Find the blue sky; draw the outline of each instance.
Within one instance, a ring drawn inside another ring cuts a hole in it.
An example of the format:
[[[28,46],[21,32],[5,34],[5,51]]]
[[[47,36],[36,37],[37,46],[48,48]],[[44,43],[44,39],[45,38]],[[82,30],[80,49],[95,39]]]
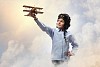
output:
[[[75,35],[77,42],[78,42],[80,47],[78,52],[76,56],[72,58],[72,59],[69,63],[70,66],[79,67],[92,67],[90,66],[97,67],[95,66],[100,67],[100,65],[98,64],[96,64],[96,62],[100,63],[100,50],[99,52],[100,46],[100,22],[99,24],[100,18],[100,1],[98,0],[62,0],[64,1],[58,0],[9,0],[11,1],[5,0],[0,0],[0,67],[35,67],[33,66],[40,67],[40,66],[44,67],[47,65],[52,66],[51,62],[50,61],[51,44],[51,40],[49,36],[45,33],[41,31],[34,21],[33,18],[24,16],[26,13],[23,12],[23,5],[30,5],[34,6],[43,7],[44,14],[40,15],[37,15],[40,21],[47,25],[51,27],[55,27],[55,26],[57,19],[58,14],[63,13],[67,13],[70,15],[71,19],[71,27],[68,29]],[[76,64],[74,63],[75,61],[76,63]],[[78,63],[77,61],[78,59]],[[41,64],[38,64],[39,63]]]

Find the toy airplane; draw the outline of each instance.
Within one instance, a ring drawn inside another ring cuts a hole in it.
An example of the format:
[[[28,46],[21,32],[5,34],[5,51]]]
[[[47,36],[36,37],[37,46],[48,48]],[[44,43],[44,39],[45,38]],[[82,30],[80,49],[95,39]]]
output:
[[[44,8],[36,7],[35,7],[23,5],[23,7],[28,8],[30,8],[30,10],[22,10],[25,12],[30,12],[26,15],[23,16],[30,16],[30,14],[43,14],[43,12],[39,11],[43,9]]]

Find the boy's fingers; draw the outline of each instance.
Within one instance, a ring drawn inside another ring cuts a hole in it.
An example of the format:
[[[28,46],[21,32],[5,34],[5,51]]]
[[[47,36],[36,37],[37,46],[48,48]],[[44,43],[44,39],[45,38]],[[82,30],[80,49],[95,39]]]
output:
[[[68,51],[68,56],[73,56],[74,54],[75,53],[69,52]]]

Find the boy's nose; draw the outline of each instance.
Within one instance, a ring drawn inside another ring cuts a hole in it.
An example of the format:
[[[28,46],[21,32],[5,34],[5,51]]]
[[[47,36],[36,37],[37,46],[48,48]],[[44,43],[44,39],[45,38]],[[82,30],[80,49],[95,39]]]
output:
[[[56,22],[59,24],[60,24],[60,21]]]

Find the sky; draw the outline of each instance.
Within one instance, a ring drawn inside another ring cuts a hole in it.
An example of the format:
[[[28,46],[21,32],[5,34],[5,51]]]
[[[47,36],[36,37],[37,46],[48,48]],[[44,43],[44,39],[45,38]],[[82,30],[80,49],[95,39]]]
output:
[[[33,18],[24,16],[24,15],[28,13],[24,13],[23,10],[26,8],[23,8],[23,5],[27,5],[32,6],[42,7],[44,9],[41,11],[45,12],[42,14],[38,14],[37,16],[39,20],[48,26],[55,28],[57,17],[60,13],[66,13],[70,15],[71,19],[71,26],[68,30],[72,32],[74,35],[79,45],[79,48],[75,56],[71,57],[71,58],[68,65],[69,65],[69,67],[92,67],[100,67],[100,50],[99,52],[100,46],[100,22],[99,24],[100,18],[100,0],[58,0],[0,0],[0,67],[42,67],[53,67],[52,63],[51,62],[51,49],[52,45],[51,42],[52,42],[50,37],[38,27]],[[67,64],[66,63],[61,66],[59,67],[63,67]]]

